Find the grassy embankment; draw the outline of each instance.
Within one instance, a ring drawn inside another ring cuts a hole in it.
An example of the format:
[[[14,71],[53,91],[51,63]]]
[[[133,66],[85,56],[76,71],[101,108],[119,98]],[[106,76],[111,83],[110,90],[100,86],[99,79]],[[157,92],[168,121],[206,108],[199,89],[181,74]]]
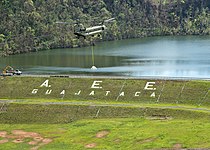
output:
[[[18,129],[28,131],[38,132],[45,137],[50,137],[53,141],[52,143],[38,147],[41,149],[85,149],[87,146],[98,149],[145,149],[168,148],[178,147],[187,148],[206,148],[210,147],[209,137],[210,133],[209,129],[210,125],[208,121],[210,117],[209,104],[210,97],[209,92],[210,83],[207,81],[175,81],[153,80],[130,80],[108,79],[79,79],[59,78],[34,78],[22,77],[20,78],[5,78],[0,80],[0,95],[2,100],[0,118],[1,130],[9,133],[13,130]],[[0,145],[0,149],[4,148],[13,149],[33,148],[33,146],[26,143],[31,139],[24,139],[25,141],[20,144],[14,144],[11,139],[6,143]],[[156,82],[152,87],[157,90],[146,90],[144,89],[147,82]],[[90,88],[95,80],[101,81],[96,87],[102,86],[101,90]],[[48,87],[44,86],[40,87],[47,79],[49,79]],[[99,132],[106,133],[101,137],[96,137]],[[38,89],[38,94],[32,94],[33,89]],[[52,88],[51,94],[46,95],[45,92]],[[59,94],[65,89],[65,95]],[[81,90],[81,95],[74,95]],[[110,91],[109,95],[105,96],[106,91]],[[135,97],[135,92],[139,92],[137,97]],[[94,90],[94,95],[89,94]],[[124,96],[118,96],[124,92]],[[6,100],[14,100],[16,101],[10,102]]]
[[[10,78],[2,78],[0,81],[0,93],[2,101],[1,109],[0,122],[5,123],[61,123],[72,122],[73,120],[98,117],[99,118],[130,117],[139,117],[154,116],[180,118],[192,118],[196,117],[209,118],[209,110],[210,98],[209,91],[210,83],[207,81],[179,81],[157,80],[105,79],[83,79],[61,78],[41,78],[19,77],[14,77]],[[150,83],[147,90],[145,88],[148,82]],[[35,95],[31,92],[36,90]],[[14,100],[9,102],[6,100]],[[197,108],[202,110],[194,110]],[[81,93],[78,95],[74,93]]]
[[[10,78],[2,78],[0,81],[0,99],[43,99],[50,100],[55,99],[61,101],[77,100],[78,101],[95,101],[104,103],[105,102],[116,102],[129,103],[164,104],[180,104],[191,105],[198,106],[196,105],[209,106],[210,104],[210,97],[209,92],[210,86],[210,82],[206,81],[179,81],[157,80],[149,80],[115,79],[82,79],[60,78],[45,78],[15,77]],[[146,82],[155,82],[155,84],[149,84],[152,85],[148,88],[154,88],[157,90],[145,90]],[[91,88],[94,81],[102,81],[96,83],[94,87],[102,87],[100,88]],[[39,87],[48,79],[48,87],[46,87],[46,83],[43,87]],[[34,89],[38,90],[37,94],[31,94]],[[81,91],[80,96],[74,94],[80,91]],[[47,90],[49,91],[52,90],[50,94],[46,94]],[[60,94],[64,89],[66,94]],[[95,95],[89,95],[93,90]],[[124,95],[119,96],[123,91]],[[108,95],[106,96],[107,91],[109,91]],[[136,91],[138,96],[135,97]],[[155,96],[151,97],[154,92]]]

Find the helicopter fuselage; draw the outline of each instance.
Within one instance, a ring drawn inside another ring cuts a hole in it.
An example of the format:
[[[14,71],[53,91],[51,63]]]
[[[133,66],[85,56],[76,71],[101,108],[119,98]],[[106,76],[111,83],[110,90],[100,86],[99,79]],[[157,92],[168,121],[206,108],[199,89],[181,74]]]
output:
[[[102,33],[107,27],[104,25],[97,25],[99,26],[95,26],[86,28],[80,28],[79,30],[75,30],[74,34],[78,36],[79,38],[81,36],[85,38],[88,36],[93,36],[98,34],[99,36],[101,32]]]

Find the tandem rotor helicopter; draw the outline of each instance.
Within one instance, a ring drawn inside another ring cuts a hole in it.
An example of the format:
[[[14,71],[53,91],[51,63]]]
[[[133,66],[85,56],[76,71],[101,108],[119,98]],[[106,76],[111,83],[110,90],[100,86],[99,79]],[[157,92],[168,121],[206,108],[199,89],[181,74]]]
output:
[[[112,18],[105,20],[97,25],[95,26],[87,27],[87,28],[81,23],[75,23],[74,26],[74,34],[78,37],[76,38],[84,37],[82,38],[86,39],[86,37],[92,36],[92,37],[96,35],[101,36],[102,32],[104,32],[107,28],[105,24],[108,23],[112,22],[116,19],[115,18]],[[58,24],[70,24],[67,22],[58,22],[60,21],[56,22]]]
[[[103,22],[96,26],[89,27],[87,28],[82,25],[84,24],[75,24],[74,29],[74,33],[76,36],[85,38],[88,36],[92,36],[96,35],[101,36],[100,34],[105,30],[108,28],[105,25],[105,23],[113,22],[115,19],[116,18],[111,18],[107,20],[104,20]]]
[[[85,39],[88,37],[93,37],[97,35],[99,37],[101,37],[101,35],[107,28],[107,26],[105,24],[112,22],[116,21],[115,20],[115,18],[111,18],[106,20],[105,20],[97,25],[89,27],[86,28],[82,23],[75,23],[74,26],[74,36],[75,34],[77,38],[80,39],[81,37]],[[91,39],[92,49],[92,60],[93,66],[90,68],[94,70],[97,69],[94,64],[94,50],[93,48],[94,44],[92,40]],[[55,23],[60,24],[71,24],[67,22],[62,22],[58,21]]]

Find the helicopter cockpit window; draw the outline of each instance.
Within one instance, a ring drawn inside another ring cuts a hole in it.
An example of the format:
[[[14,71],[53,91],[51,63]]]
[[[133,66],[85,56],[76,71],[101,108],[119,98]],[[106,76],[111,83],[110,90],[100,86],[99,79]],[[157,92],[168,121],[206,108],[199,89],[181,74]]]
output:
[[[74,28],[74,32],[79,32],[87,30],[86,29],[83,24],[75,24]]]

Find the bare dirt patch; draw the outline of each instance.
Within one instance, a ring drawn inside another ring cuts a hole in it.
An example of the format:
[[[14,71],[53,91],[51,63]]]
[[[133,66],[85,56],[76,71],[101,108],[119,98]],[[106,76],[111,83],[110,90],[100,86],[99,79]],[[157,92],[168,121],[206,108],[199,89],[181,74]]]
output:
[[[7,133],[6,131],[0,131],[0,137],[6,137]]]
[[[52,139],[44,139],[41,141],[45,144],[48,144],[52,142]]]
[[[41,141],[32,141],[30,144],[32,145],[33,143],[35,147],[31,148],[31,150],[37,150],[41,147],[50,143],[54,140],[47,138],[44,139],[43,137]],[[36,144],[34,143],[37,142]]]
[[[174,150],[178,150],[182,149],[182,145],[180,144],[175,144],[173,147]]]
[[[24,142],[23,139],[16,139],[11,142],[15,143],[23,143]]]
[[[31,137],[40,137],[40,134],[33,132],[27,132],[26,136],[27,135]]]
[[[30,145],[37,145],[39,143],[36,141],[31,141],[27,143]]]
[[[3,144],[8,142],[10,140],[6,139],[2,139],[4,140],[0,140],[0,144]]]
[[[18,135],[26,137],[35,137],[40,136],[40,134],[33,132],[28,132],[21,130],[13,130],[12,133],[14,135]]]
[[[24,135],[28,133],[22,130],[14,130],[13,129],[12,134],[17,135]]]
[[[145,139],[137,141],[138,144],[142,144],[152,142],[156,140],[156,138],[149,138]]]
[[[0,131],[0,137],[5,139],[0,140],[0,144],[8,143],[11,138],[12,142],[17,144],[26,142],[26,138],[28,142],[26,143],[32,146],[35,146],[30,149],[32,150],[36,150],[40,148],[41,146],[46,145],[52,142],[53,140],[49,138],[45,138],[40,135],[39,133],[33,132],[27,132],[23,130],[15,130],[11,131],[11,134],[9,134],[5,131]],[[28,140],[30,139],[31,141]]]
[[[35,140],[33,141],[41,141],[45,138],[39,136],[37,137],[32,138]]]
[[[122,141],[119,139],[120,138],[114,140],[115,143],[120,143]]]
[[[40,146],[36,146],[30,149],[31,150],[37,150],[41,147]]]
[[[85,145],[85,148],[94,148],[98,145],[95,143],[92,143]]]
[[[96,134],[96,138],[101,138],[106,137],[109,133],[109,131],[103,130],[105,131],[101,131]]]

